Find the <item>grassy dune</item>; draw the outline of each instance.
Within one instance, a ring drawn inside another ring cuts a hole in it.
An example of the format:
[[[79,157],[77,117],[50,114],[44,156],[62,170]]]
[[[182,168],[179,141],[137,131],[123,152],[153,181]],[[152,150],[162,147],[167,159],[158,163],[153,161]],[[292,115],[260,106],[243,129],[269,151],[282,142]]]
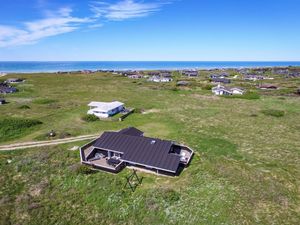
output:
[[[61,133],[66,132],[74,136],[101,132],[105,130],[115,130],[130,126],[135,126],[145,131],[146,135],[174,140],[188,145],[194,149],[196,154],[189,168],[176,178],[168,178],[139,173],[144,178],[143,183],[135,193],[122,190],[128,170],[116,175],[99,172],[88,174],[78,173],[79,152],[67,150],[80,143],[21,151],[0,153],[0,224],[198,224],[298,224],[300,215],[300,192],[299,188],[300,172],[300,124],[300,101],[299,97],[289,95],[289,86],[295,87],[300,86],[299,79],[289,81],[278,78],[271,82],[282,83],[287,88],[284,94],[279,90],[272,93],[259,92],[260,98],[247,99],[215,97],[205,87],[207,82],[202,78],[193,80],[190,87],[174,88],[174,84],[155,84],[102,74],[86,75],[65,75],[38,74],[34,75],[20,75],[28,80],[19,86],[20,92],[6,97],[10,103],[0,107],[1,112],[0,119],[9,118],[22,118],[40,120],[41,124],[13,140],[2,140],[0,144],[40,139],[43,135],[51,130]],[[87,110],[87,105],[91,100],[100,101],[120,100],[128,106],[138,109],[138,113],[132,114],[122,122],[108,122],[104,121],[86,122],[81,119]],[[247,82],[245,86],[254,88]],[[30,107],[19,107],[25,105]]]

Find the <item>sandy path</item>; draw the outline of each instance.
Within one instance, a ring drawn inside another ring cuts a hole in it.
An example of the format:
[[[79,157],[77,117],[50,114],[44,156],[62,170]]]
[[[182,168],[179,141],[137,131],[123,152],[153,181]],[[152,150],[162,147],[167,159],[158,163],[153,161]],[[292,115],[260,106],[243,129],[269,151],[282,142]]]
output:
[[[47,146],[63,144],[68,143],[76,142],[86,140],[94,139],[100,136],[100,134],[96,134],[98,135],[86,135],[68,138],[52,140],[48,141],[43,141],[29,142],[17,143],[13,144],[5,145],[0,146],[0,151],[9,151],[14,150],[31,148]]]

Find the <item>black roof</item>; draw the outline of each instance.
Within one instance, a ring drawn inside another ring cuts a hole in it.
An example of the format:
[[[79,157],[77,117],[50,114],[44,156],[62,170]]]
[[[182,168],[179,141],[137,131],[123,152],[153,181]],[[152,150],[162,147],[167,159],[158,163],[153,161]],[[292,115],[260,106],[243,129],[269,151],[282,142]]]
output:
[[[0,93],[12,93],[17,91],[17,89],[13,87],[7,85],[3,83],[0,83]]]
[[[144,132],[141,131],[133,127],[128,127],[130,128],[126,128],[118,132],[125,135],[138,136],[143,136]]]
[[[102,136],[94,142],[94,147],[101,149],[109,150],[123,153],[122,160],[126,162],[133,163],[137,164],[167,171],[172,172],[176,172],[180,163],[180,155],[170,154],[169,152],[173,146],[173,142],[159,139],[140,136],[126,134],[126,128],[120,132],[104,132]],[[130,127],[129,130],[134,131]]]
[[[212,78],[212,81],[216,82],[227,83],[231,83],[231,80],[224,78]]]

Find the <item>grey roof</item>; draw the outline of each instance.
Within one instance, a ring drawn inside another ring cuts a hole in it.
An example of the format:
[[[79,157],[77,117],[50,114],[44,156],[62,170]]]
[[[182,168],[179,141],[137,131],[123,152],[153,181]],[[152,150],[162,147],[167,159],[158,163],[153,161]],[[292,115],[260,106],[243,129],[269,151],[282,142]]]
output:
[[[143,136],[144,132],[143,132],[138,129],[133,127],[128,127],[130,128],[126,128],[119,131],[120,134],[135,136]]]
[[[224,78],[212,78],[212,81],[215,82],[227,83],[231,83],[231,80]]]
[[[17,89],[15,88],[2,83],[0,83],[0,93],[10,93],[17,92]]]
[[[172,172],[176,172],[179,166],[180,162],[180,155],[170,154],[169,152],[173,146],[173,142],[154,138],[124,134],[124,132],[104,132],[102,136],[94,142],[94,147],[102,149],[114,151],[123,153],[122,160],[126,162],[137,164],[167,171]]]

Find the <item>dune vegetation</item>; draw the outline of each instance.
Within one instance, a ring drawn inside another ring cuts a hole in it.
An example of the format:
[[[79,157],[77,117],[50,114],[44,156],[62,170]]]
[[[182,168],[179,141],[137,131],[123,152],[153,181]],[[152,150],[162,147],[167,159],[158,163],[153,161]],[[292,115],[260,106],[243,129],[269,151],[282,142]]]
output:
[[[300,81],[296,79],[287,80],[277,77],[272,81],[282,85],[286,91],[278,90],[266,92],[258,90],[249,82],[244,83],[238,79],[234,82],[252,91],[248,98],[225,98],[212,95],[207,79],[203,78],[189,79],[190,85],[186,87],[175,87],[176,81],[183,79],[177,76],[173,82],[166,84],[154,84],[142,79],[137,82],[125,77],[108,74],[95,73],[90,75],[76,74],[69,75],[45,74],[34,74],[10,75],[26,78],[26,83],[20,85],[18,93],[5,96],[9,103],[0,107],[0,144],[46,139],[46,133],[52,130],[58,133],[67,133],[71,136],[99,133],[106,130],[117,130],[130,126],[134,126],[144,131],[145,135],[165,139],[174,140],[187,145],[194,149],[196,153],[190,165],[179,177],[172,178],[137,172],[144,180],[134,193],[124,187],[127,177],[131,172],[128,168],[116,175],[87,169],[80,166],[79,152],[70,150],[74,145],[79,146],[87,142],[83,142],[0,153],[0,224],[180,224],[299,224],[300,186],[300,124],[300,97],[290,93],[295,93],[294,87],[300,86]],[[127,107],[138,109],[123,121],[91,121],[82,117],[88,110],[87,104],[91,101],[114,101],[124,102]]]

